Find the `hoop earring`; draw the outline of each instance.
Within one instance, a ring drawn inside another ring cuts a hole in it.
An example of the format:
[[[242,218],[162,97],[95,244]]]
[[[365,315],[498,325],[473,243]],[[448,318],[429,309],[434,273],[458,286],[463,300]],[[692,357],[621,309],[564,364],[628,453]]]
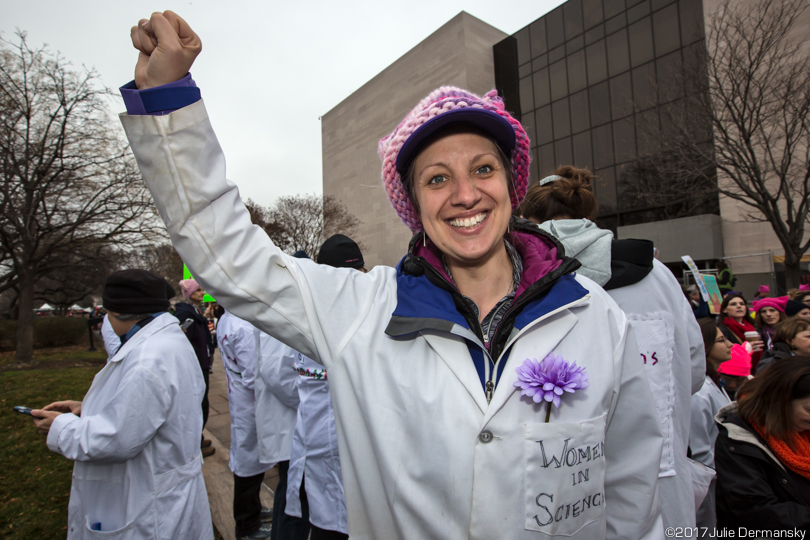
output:
[[[426,247],[426,232],[423,231],[423,247],[427,248]]]

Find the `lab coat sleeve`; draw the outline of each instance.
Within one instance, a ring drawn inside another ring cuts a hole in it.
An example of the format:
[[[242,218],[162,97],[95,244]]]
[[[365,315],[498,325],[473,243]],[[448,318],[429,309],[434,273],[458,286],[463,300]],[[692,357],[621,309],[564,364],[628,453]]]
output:
[[[172,242],[198,281],[229,311],[327,367],[338,358],[343,346],[362,323],[385,280],[380,272],[366,274],[350,269],[329,267],[289,256],[276,247],[262,229],[252,224],[237,187],[226,179],[225,158],[209,121],[203,100],[164,116],[133,116],[122,114],[121,119],[141,172],[170,234]]]
[[[233,348],[239,365],[243,368],[241,374],[242,375],[241,382],[246,389],[253,390],[254,386],[256,359],[255,341],[253,333],[253,329],[245,326],[240,326],[230,337],[233,343]]]
[[[688,340],[691,360],[691,395],[696,394],[702,387],[705,379],[706,367],[705,350],[701,331],[690,305],[684,297],[682,318],[684,318],[686,327],[686,339]]]
[[[299,405],[299,396],[297,388],[298,375],[294,368],[298,352],[275,339],[257,330],[258,351],[260,370],[259,376],[269,391],[284,405],[293,409],[297,409]]]
[[[52,424],[47,439],[49,449],[75,461],[90,461],[112,463],[125,461],[137,456],[150,441],[166,419],[171,403],[170,394],[160,379],[151,371],[135,368],[123,378],[109,404],[98,414],[79,417],[72,414],[60,414]]]
[[[664,538],[663,524],[659,508],[658,477],[663,441],[655,406],[640,357],[636,340],[625,316],[621,311],[617,327],[621,330],[614,351],[614,364],[617,370],[618,394],[609,415],[605,444],[606,469],[605,482],[605,496],[607,503],[607,525],[606,538],[618,540],[631,538],[648,540]]]
[[[693,459],[709,467],[714,468],[714,442],[710,434],[710,429],[714,424],[714,414],[710,402],[706,396],[701,394],[692,395],[691,404],[691,419],[689,445]]]

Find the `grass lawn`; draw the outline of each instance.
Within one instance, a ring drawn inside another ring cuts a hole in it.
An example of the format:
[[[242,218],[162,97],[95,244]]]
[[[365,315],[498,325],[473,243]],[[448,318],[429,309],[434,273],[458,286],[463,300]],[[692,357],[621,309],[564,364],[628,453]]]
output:
[[[66,369],[0,372],[0,537],[7,539],[64,539],[66,535],[67,513],[73,463],[48,449],[44,437],[38,434],[30,418],[13,411],[12,406],[19,405],[39,408],[53,401],[68,399],[81,400],[89,387],[95,374],[101,367],[86,367]]]
[[[38,349],[34,350],[34,363],[45,362],[56,362],[77,364],[85,361],[90,362],[95,362],[102,364],[107,359],[107,354],[102,344],[96,343],[97,350],[90,352],[87,345],[85,345]],[[0,367],[10,365],[14,363],[14,351],[9,351],[0,353]]]

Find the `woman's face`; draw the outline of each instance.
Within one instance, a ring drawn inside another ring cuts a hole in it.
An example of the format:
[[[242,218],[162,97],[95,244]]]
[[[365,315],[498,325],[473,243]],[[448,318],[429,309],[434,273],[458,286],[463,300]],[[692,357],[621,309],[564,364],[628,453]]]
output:
[[[804,296],[801,302],[810,307],[810,294],[809,294],[805,296]]]
[[[780,317],[779,312],[776,308],[770,307],[765,307],[760,310],[760,316],[764,324],[771,326],[776,325],[780,321]]]
[[[803,356],[810,356],[810,330],[803,330],[805,331],[798,332],[792,340],[787,340],[788,343],[794,351]]]
[[[700,292],[698,291],[689,291],[689,296],[691,300],[695,302],[699,302],[700,296]]]
[[[800,432],[807,431],[810,427],[810,397],[800,399],[796,399],[792,401],[793,409],[793,422],[795,431]]]
[[[715,371],[721,363],[730,360],[730,353],[732,344],[727,340],[722,332],[717,328],[715,341],[708,353],[708,358]]]
[[[746,314],[746,304],[742,298],[736,297],[729,302],[725,311],[724,312],[727,316],[736,319],[743,319]]]
[[[195,292],[191,294],[190,299],[191,299],[193,303],[197,304],[203,301],[203,300],[205,296],[205,292],[202,288],[198,288]]]
[[[797,318],[802,318],[800,319],[810,320],[810,307],[803,309],[794,316]]]
[[[415,159],[414,172],[415,191],[422,223],[428,236],[447,258],[448,264],[478,266],[496,253],[508,225],[511,214],[511,205],[506,173],[495,144],[485,137],[475,133],[457,132],[442,136],[423,149]]]

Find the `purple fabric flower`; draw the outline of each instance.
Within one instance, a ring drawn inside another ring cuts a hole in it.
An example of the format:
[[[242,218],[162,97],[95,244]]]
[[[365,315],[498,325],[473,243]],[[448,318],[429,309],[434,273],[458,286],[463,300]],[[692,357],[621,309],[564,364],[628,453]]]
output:
[[[517,369],[518,379],[513,385],[522,389],[521,394],[532,398],[535,403],[545,402],[553,402],[554,406],[559,408],[561,397],[564,392],[574,393],[577,389],[583,389],[589,386],[587,374],[584,367],[578,367],[575,361],[571,365],[561,357],[550,354],[541,361],[527,358]]]

